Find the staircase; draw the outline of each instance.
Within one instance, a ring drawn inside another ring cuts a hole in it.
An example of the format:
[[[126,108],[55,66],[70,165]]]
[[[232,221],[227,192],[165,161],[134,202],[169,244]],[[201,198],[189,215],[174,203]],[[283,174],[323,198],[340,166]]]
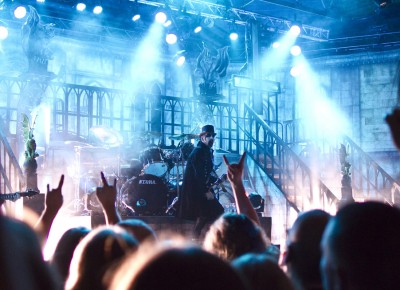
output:
[[[25,181],[23,173],[15,155],[9,142],[2,126],[0,126],[0,159],[1,189],[1,193],[8,193],[12,192],[21,191],[25,186]]]
[[[244,132],[246,141],[245,148],[251,158],[258,164],[281,191],[288,204],[297,212],[299,212],[313,208],[322,208],[330,212],[336,209],[338,199],[324,183],[309,167],[272,129],[266,122],[247,105],[245,103],[244,110]]]
[[[341,177],[339,157],[339,150],[341,143],[347,147],[348,159],[351,165],[351,172],[353,196],[356,201],[377,200],[393,205],[400,203],[400,184],[381,167],[348,136],[342,135],[334,142],[310,140],[302,139],[302,128],[301,120],[286,122],[284,130],[275,131],[259,116],[249,106],[245,105],[244,114],[244,131],[247,139],[246,148],[250,156],[266,173],[282,192],[289,205],[297,212],[318,207],[332,213],[336,211],[337,204],[341,197]]]

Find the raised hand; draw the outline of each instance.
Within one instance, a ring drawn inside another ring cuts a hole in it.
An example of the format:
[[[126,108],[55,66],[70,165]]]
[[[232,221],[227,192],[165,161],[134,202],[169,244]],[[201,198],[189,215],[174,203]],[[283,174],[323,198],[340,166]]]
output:
[[[64,181],[64,175],[61,175],[58,187],[50,190],[50,186],[51,185],[47,184],[47,192],[45,198],[45,207],[40,218],[34,228],[41,228],[42,234],[45,240],[49,235],[52,224],[58,212],[63,205],[63,201],[62,188]]]
[[[115,205],[117,196],[117,190],[116,185],[117,181],[116,177],[114,180],[113,185],[109,185],[105,177],[103,172],[101,172],[101,178],[103,185],[102,187],[97,187],[96,190],[96,194],[98,199],[102,206],[105,213],[106,220],[107,224],[114,224],[118,222],[119,221],[119,217],[116,211]]]
[[[50,186],[51,185],[47,184],[47,191],[45,199],[45,205],[46,211],[51,211],[51,212],[56,214],[62,206],[63,205],[63,201],[62,188],[64,181],[64,175],[61,175],[58,187],[50,190]]]
[[[400,150],[400,109],[396,108],[398,109],[394,109],[392,113],[387,115],[385,119],[385,120],[389,126],[392,138],[393,141],[398,150]]]
[[[247,196],[246,191],[244,187],[242,177],[243,179],[244,166],[245,162],[246,152],[244,152],[239,161],[239,163],[235,164],[230,164],[225,155],[223,155],[224,161],[228,168],[227,171],[228,180],[230,181],[234,195],[237,213],[244,214],[252,220],[257,224],[260,225],[260,222],[257,214],[255,210],[251,204]]]
[[[232,183],[237,184],[243,183],[242,182],[244,166],[244,162],[246,157],[246,152],[244,152],[240,159],[238,164],[230,164],[225,155],[223,155],[223,157],[224,161],[228,168],[227,173],[228,180]]]

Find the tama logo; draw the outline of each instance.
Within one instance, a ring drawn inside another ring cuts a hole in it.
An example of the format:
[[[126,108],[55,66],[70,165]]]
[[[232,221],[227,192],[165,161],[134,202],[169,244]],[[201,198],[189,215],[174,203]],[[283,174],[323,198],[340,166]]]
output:
[[[156,184],[156,181],[154,180],[141,180],[140,179],[139,184]]]

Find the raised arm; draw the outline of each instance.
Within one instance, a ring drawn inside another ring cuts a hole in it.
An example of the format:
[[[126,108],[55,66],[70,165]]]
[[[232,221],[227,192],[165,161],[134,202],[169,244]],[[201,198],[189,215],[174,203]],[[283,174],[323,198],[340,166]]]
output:
[[[230,164],[225,155],[223,157],[224,161],[228,168],[227,171],[227,176],[233,190],[237,211],[240,214],[244,214],[260,226],[260,222],[258,216],[249,199],[247,196],[243,183],[243,177],[244,163],[246,155],[246,152],[244,152],[240,159],[239,164]]]
[[[116,203],[117,192],[116,185],[117,180],[114,179],[113,185],[109,185],[105,177],[103,172],[101,172],[101,177],[103,185],[102,187],[96,187],[96,194],[101,205],[104,213],[107,225],[112,225],[118,223],[121,219],[118,213],[115,205]]]
[[[64,175],[61,175],[59,183],[57,188],[50,190],[50,186],[51,185],[47,184],[47,192],[45,198],[45,207],[38,221],[35,226],[35,228],[41,227],[43,234],[46,239],[48,238],[53,221],[63,204],[62,188],[64,181]]]
[[[400,149],[400,109],[396,109],[398,108],[394,109],[392,113],[387,115],[385,119],[385,120],[389,126],[393,142],[399,151]]]

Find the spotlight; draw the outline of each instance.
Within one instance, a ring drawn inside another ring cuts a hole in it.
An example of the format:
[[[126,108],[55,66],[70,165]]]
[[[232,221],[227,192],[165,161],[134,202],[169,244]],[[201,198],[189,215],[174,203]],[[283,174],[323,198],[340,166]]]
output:
[[[375,4],[379,6],[381,8],[388,7],[386,6],[392,2],[393,1],[389,0],[374,0]]]
[[[296,25],[292,25],[289,31],[289,33],[293,36],[297,37],[300,33],[301,31],[300,26],[295,24]]]
[[[8,30],[4,25],[0,25],[0,40],[5,40],[8,36]]]
[[[45,0],[36,0],[36,2],[41,3],[45,3]]]
[[[167,15],[163,12],[158,12],[155,16],[156,23],[157,22],[161,24],[164,24],[165,23],[167,19]]]
[[[136,14],[132,17],[132,21],[136,21],[140,19],[141,15],[140,14]]]
[[[86,4],[81,2],[76,5],[76,10],[80,11],[84,11],[86,8]]]
[[[256,212],[260,213],[264,212],[264,199],[258,193],[254,192],[252,193],[250,193],[248,197],[253,207],[256,211]]]
[[[27,11],[25,7],[23,6],[18,6],[14,11],[14,15],[17,19],[21,19],[25,17],[27,13]]]
[[[177,52],[173,57],[173,61],[175,61],[176,65],[180,67],[181,66],[185,63],[186,59],[185,54],[186,56],[186,50],[181,50]]]
[[[236,32],[231,32],[229,36],[232,41],[236,41],[238,38],[238,33]]]
[[[163,25],[165,26],[163,27],[169,27],[172,23],[172,21],[171,20],[167,20]]]
[[[272,47],[275,49],[279,48],[281,44],[279,43],[281,42],[276,41],[274,43],[273,41]]]
[[[301,74],[302,69],[299,65],[295,65],[297,66],[292,67],[290,71],[291,76],[296,78],[297,77]]]
[[[290,51],[293,56],[297,56],[301,54],[302,51],[300,47],[301,46],[295,45],[290,49]]]
[[[102,6],[98,5],[96,5],[93,9],[93,13],[99,15],[97,14],[101,14],[103,10]]]
[[[171,45],[176,43],[177,42],[177,38],[176,34],[172,33],[168,33],[166,37],[166,41],[168,44],[172,44]]]
[[[180,67],[181,66],[184,64],[186,59],[185,56],[181,55],[181,57],[180,55],[176,61],[176,65]]]
[[[202,29],[202,27],[201,26],[198,26],[194,29],[194,33],[199,33]]]

